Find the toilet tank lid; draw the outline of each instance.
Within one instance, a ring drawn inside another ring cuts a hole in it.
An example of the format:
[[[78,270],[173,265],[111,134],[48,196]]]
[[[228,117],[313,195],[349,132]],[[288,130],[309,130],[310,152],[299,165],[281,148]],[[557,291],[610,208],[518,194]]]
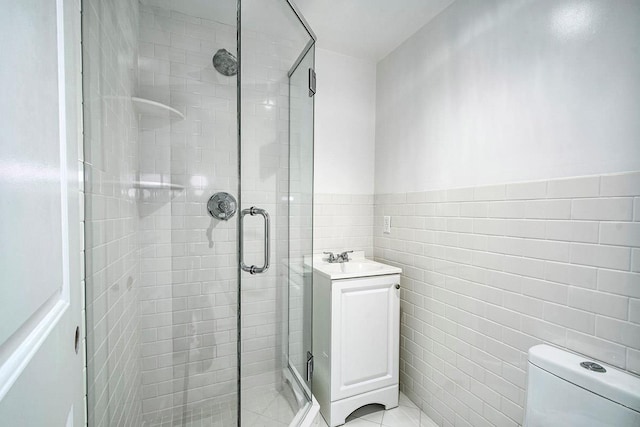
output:
[[[537,345],[529,349],[529,355],[528,359],[530,363],[559,377],[594,393],[632,409],[640,412],[640,378],[631,374],[600,362],[596,362],[606,369],[605,373],[591,371],[580,366],[580,362],[587,361],[595,362],[591,358],[575,354],[547,345]]]

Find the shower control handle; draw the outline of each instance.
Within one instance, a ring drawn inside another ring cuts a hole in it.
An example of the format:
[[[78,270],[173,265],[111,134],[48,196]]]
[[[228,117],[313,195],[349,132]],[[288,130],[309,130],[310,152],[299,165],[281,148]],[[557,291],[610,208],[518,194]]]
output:
[[[239,223],[240,238],[239,241],[239,251],[240,253],[239,258],[240,268],[244,271],[249,272],[251,275],[265,272],[269,268],[270,256],[269,232],[270,228],[270,218],[268,212],[262,208],[252,207],[247,209],[243,209],[240,214]],[[244,262],[243,239],[244,241],[244,218],[247,214],[252,216],[261,215],[264,219],[264,264],[260,267],[255,265],[247,266]]]

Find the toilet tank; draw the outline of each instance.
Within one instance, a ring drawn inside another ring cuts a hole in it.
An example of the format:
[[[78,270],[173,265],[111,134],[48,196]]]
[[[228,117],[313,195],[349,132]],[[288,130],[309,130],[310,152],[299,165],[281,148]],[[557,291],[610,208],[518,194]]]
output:
[[[640,378],[620,370],[601,363],[590,370],[581,366],[582,362],[596,363],[589,358],[571,353],[546,345],[538,345],[529,349],[527,387],[524,427],[587,427],[640,427]],[[607,372],[597,372],[599,366]]]

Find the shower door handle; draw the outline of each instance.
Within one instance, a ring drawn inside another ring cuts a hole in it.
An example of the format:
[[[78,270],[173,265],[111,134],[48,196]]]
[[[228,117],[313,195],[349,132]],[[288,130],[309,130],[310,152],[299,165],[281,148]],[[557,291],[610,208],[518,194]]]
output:
[[[247,209],[243,209],[240,214],[239,222],[240,236],[239,242],[240,262],[240,268],[244,271],[248,272],[251,274],[263,273],[269,268],[270,252],[269,236],[270,224],[270,218],[268,212],[260,208],[252,207]],[[243,249],[244,231],[243,229],[244,217],[248,214],[252,216],[261,215],[264,219],[264,262],[263,266],[259,267],[255,265],[247,266],[244,262],[244,253]]]

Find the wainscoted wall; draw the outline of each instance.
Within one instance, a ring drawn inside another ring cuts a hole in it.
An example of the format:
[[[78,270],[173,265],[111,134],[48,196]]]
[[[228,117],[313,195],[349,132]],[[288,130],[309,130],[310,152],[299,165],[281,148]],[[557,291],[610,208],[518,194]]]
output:
[[[374,196],[363,194],[314,194],[314,245],[313,249],[316,254],[325,251],[341,252],[347,250],[365,251],[365,257],[373,258],[373,206]]]
[[[401,344],[401,389],[441,426],[516,426],[522,423],[525,392],[527,350],[534,345],[545,342],[590,356],[640,375],[640,172],[515,183],[434,191],[376,195],[374,237],[375,259],[402,267]],[[391,234],[382,234],[382,222],[385,215],[391,216]]]
[[[639,4],[631,1],[509,0],[478,1],[457,0],[391,53],[377,65],[374,257],[403,267],[401,388],[441,426],[515,426],[523,422],[526,352],[531,345],[547,342],[595,357],[633,372],[640,373],[639,291],[640,287],[640,233],[639,214],[640,174],[606,175],[640,170],[640,91]],[[383,215],[391,215],[392,234],[382,234]]]
[[[139,253],[138,236],[139,218],[133,182],[137,179],[138,161],[138,128],[137,117],[130,98],[136,94],[138,35],[138,2],[134,0],[111,2],[89,0],[83,2],[83,58],[85,209],[86,326],[88,395],[88,422],[90,426],[141,426],[141,389],[138,298],[139,292]]]

